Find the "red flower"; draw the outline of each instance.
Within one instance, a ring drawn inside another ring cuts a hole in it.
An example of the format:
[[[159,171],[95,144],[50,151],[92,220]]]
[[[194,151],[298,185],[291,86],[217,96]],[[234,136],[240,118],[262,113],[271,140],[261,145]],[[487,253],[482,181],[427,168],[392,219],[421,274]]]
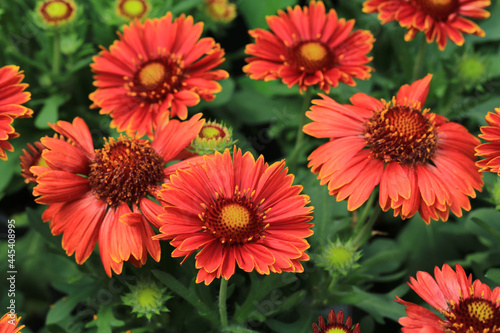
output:
[[[406,27],[408,31],[405,36],[405,40],[409,41],[413,39],[418,31],[423,31],[426,36],[427,42],[430,43],[436,40],[440,50],[444,50],[448,38],[453,42],[459,46],[463,45],[464,41],[463,33],[468,34],[473,34],[482,37],[485,35],[484,31],[475,23],[465,18],[466,17],[481,19],[489,18],[490,13],[483,9],[490,5],[490,0],[368,0],[363,5],[363,11],[367,13],[378,13],[378,18],[385,24],[395,20],[399,22],[402,27]]]
[[[429,310],[419,305],[407,302],[397,297],[397,302],[405,305],[407,316],[399,319],[399,323],[403,326],[402,333],[430,332],[428,333],[450,332],[491,333],[500,331],[500,287],[496,287],[492,292],[489,286],[478,280],[472,281],[472,274],[468,277],[461,266],[456,264],[456,272],[446,263],[441,270],[435,266],[434,279],[429,273],[421,271],[417,272],[417,279],[411,278],[409,285],[422,299],[443,315],[443,319]]]
[[[3,315],[0,319],[0,333],[21,333],[20,329],[22,329],[26,326],[24,325],[18,327],[21,317],[16,317],[18,316],[14,313],[8,312],[7,314]]]
[[[479,140],[467,132],[466,128],[443,117],[423,109],[430,85],[431,75],[427,75],[424,79],[418,80],[412,84],[402,86],[391,102],[381,101],[360,92],[350,98],[352,105],[342,105],[322,94],[323,99],[313,101],[314,106],[305,114],[314,121],[304,126],[304,132],[318,138],[330,138],[329,142],[322,145],[309,156],[309,165],[323,184],[327,184],[331,195],[336,196],[338,201],[348,199],[348,210],[355,210],[366,201],[376,186],[379,185],[379,202],[384,212],[393,207],[395,216],[400,214],[403,219],[411,217],[418,211],[425,222],[429,223],[431,218],[446,221],[450,210],[457,216],[462,216],[462,208],[470,210],[469,196],[475,198],[475,190],[480,191],[483,184],[480,173],[475,165],[474,148]]]
[[[190,168],[177,171],[164,186],[160,194],[165,213],[159,217],[163,224],[156,239],[172,239],[170,244],[176,248],[172,253],[173,257],[188,257],[196,251],[200,250],[196,255],[196,266],[199,270],[196,283],[204,281],[207,286],[215,277],[228,279],[234,274],[236,264],[247,273],[255,269],[259,274],[279,273],[283,271],[302,272],[303,268],[300,262],[310,258],[304,251],[310,246],[304,238],[313,234],[311,220],[312,207],[307,207],[309,196],[299,195],[303,186],[292,186],[293,175],[288,175],[283,161],[268,165],[261,155],[256,161],[250,153],[246,153],[242,156],[241,150],[235,148],[232,159],[228,148],[222,154],[218,152],[213,155],[205,155],[203,164],[191,164]]]
[[[489,126],[480,127],[482,133],[478,136],[489,142],[476,146],[476,155],[484,157],[486,158],[475,163],[480,167],[481,171],[494,172],[500,175],[500,108],[496,108],[494,113],[490,112],[486,115],[485,119]]]
[[[130,261],[138,267],[145,264],[148,252],[157,262],[160,258],[160,245],[150,238],[155,234],[150,223],[159,228],[158,214],[162,212],[161,206],[153,201],[161,185],[176,168],[184,166],[185,160],[165,168],[165,163],[178,159],[184,149],[198,133],[203,123],[198,114],[186,122],[171,120],[156,131],[153,141],[121,136],[118,140],[109,138],[102,149],[94,149],[91,135],[87,126],[81,118],[75,118],[72,124],[64,121],[58,122],[51,128],[68,140],[47,137],[40,139],[45,148],[41,156],[49,166],[35,166],[30,168],[39,184],[33,190],[37,203],[49,205],[42,217],[44,221],[49,221],[53,235],[63,234],[62,245],[68,256],[75,254],[76,263],[81,264],[89,257],[98,241],[100,254],[106,274],[111,277],[111,269],[118,274],[122,272],[123,261]]]
[[[317,85],[327,93],[331,87],[336,87],[341,82],[352,86],[356,85],[354,78],[363,79],[369,79],[372,68],[366,65],[372,58],[365,55],[372,49],[374,39],[371,33],[365,30],[357,30],[353,32],[354,20],[338,19],[337,14],[333,8],[326,14],[323,2],[310,1],[309,7],[288,7],[287,13],[280,10],[277,16],[267,16],[267,22],[272,32],[261,29],[256,29],[249,32],[256,42],[247,46],[245,52],[253,57],[246,59],[248,63],[243,69],[252,79],[269,81],[281,78],[284,83],[291,87],[297,83],[300,90],[307,90],[309,86]]]
[[[342,332],[347,333],[361,333],[358,322],[353,328],[351,316],[347,318],[345,325],[344,324],[344,315],[342,311],[341,311],[336,315],[333,309],[329,311],[328,320],[328,326],[325,322],[323,317],[319,315],[318,322],[319,326],[315,323],[312,324],[313,330],[314,333],[338,333]]]
[[[124,27],[124,31],[119,40],[114,42],[109,51],[104,49],[93,60],[91,67],[96,74],[94,84],[98,89],[89,96],[93,103],[92,107],[101,108],[100,114],[109,114],[113,119],[110,125],[130,135],[137,131],[139,136],[146,134],[151,135],[156,126],[169,116],[186,119],[188,106],[199,104],[200,98],[209,101],[214,99],[214,94],[220,91],[221,87],[217,81],[229,77],[225,70],[211,70],[224,61],[224,52],[212,38],[201,38],[203,23],[193,24],[193,17],[183,15],[173,21],[170,13],[160,19],[146,19],[145,24],[135,21]]]
[[[12,126],[14,119],[31,117],[33,112],[32,110],[22,105],[23,104],[30,100],[31,93],[23,91],[28,87],[28,84],[20,83],[24,79],[23,71],[19,71],[19,67],[12,65],[0,67],[0,159],[4,160],[8,159],[6,152],[15,150],[8,140],[19,137],[19,135]]]

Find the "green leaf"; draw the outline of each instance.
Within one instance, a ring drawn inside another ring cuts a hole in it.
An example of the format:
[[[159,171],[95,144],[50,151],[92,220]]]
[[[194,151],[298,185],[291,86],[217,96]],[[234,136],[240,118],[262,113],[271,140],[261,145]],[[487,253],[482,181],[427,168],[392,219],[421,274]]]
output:
[[[61,105],[65,102],[67,98],[61,95],[53,95],[46,99],[44,105],[35,120],[35,126],[40,129],[46,129],[50,127],[47,123],[55,123],[58,119],[58,110]]]
[[[218,314],[209,306],[202,302],[193,289],[188,289],[174,277],[168,273],[158,270],[152,270],[152,272],[158,279],[161,282],[173,292],[180,296],[198,310],[198,313],[203,317],[210,321],[212,325],[217,326],[219,325]]]
[[[491,268],[486,272],[485,276],[489,279],[493,281],[497,284],[500,285],[500,268]]]
[[[113,327],[121,327],[125,325],[124,321],[116,319],[113,313],[113,304],[108,304],[101,307],[96,315],[95,320],[88,323],[85,327],[88,328],[97,327],[97,333],[113,333]]]
[[[288,6],[293,6],[296,2],[295,0],[268,0],[264,1],[240,1],[238,4],[238,11],[244,18],[247,24],[250,29],[261,28],[266,28],[267,26],[265,16],[270,15],[277,15],[277,11],[280,9],[284,9]]]

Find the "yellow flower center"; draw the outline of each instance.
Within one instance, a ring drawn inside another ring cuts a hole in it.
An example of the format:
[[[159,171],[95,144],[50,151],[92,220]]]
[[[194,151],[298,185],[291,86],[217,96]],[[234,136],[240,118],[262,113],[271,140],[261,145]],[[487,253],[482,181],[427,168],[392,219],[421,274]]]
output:
[[[139,72],[139,81],[143,87],[149,90],[153,90],[161,84],[164,78],[165,74],[165,67],[163,64],[156,62],[152,62],[143,67]]]
[[[123,11],[127,16],[135,18],[136,17],[141,17],[147,9],[145,2],[140,0],[128,0],[123,3],[123,8],[122,6]]]
[[[67,15],[69,10],[67,5],[63,3],[59,2],[50,2],[46,7],[46,11],[49,16],[54,19],[58,19],[63,17]]]
[[[324,70],[330,68],[334,62],[334,57],[328,48],[320,42],[314,41],[310,41],[308,42],[304,42],[299,44],[292,49],[292,58],[295,62],[299,69],[308,73],[313,73],[319,70]]]
[[[265,213],[260,210],[260,206],[262,202],[258,203],[254,202],[251,195],[243,194],[236,188],[234,194],[231,198],[223,198],[221,194],[216,193],[213,204],[207,205],[203,204],[204,210],[199,216],[201,220],[205,223],[203,229],[213,234],[222,244],[231,245],[237,245],[250,242],[257,242],[263,235],[263,231],[269,226],[264,223]]]
[[[458,303],[450,306],[450,311],[444,314],[448,320],[445,327],[447,332],[460,333],[491,333],[500,332],[500,310],[498,306],[489,300],[477,297],[471,297],[462,300]]]
[[[124,76],[125,83],[125,87],[128,91],[128,95],[135,97],[148,103],[162,103],[168,93],[177,93],[182,83],[183,75],[183,62],[174,54],[169,57],[152,60],[139,65],[133,77]]]
[[[450,14],[457,12],[459,5],[459,0],[414,0],[413,2],[417,4],[424,12],[432,17],[437,20],[440,21],[446,20]]]
[[[144,140],[130,139],[121,137],[117,140],[112,138],[105,144],[104,148],[95,150],[95,159],[90,163],[89,181],[89,185],[93,194],[99,199],[104,201],[111,206],[117,206],[122,203],[139,203],[140,199],[147,195],[148,192],[163,182],[165,177],[163,169],[165,163],[160,155],[151,147],[149,142]]]
[[[327,329],[323,332],[321,333],[347,333],[351,331],[349,330],[348,332],[345,327],[339,328],[335,327],[333,328]]]
[[[402,106],[393,101],[393,105],[387,103],[385,108],[376,112],[365,124],[365,132],[366,144],[371,150],[373,157],[384,160],[386,162],[396,161],[402,164],[416,165],[425,163],[432,159],[437,149],[437,144],[436,135],[433,123],[429,119],[424,116],[427,110],[421,111],[419,107]]]
[[[225,133],[222,128],[216,126],[210,125],[207,125],[203,126],[199,134],[200,138],[213,139],[215,139],[224,138],[226,134]]]

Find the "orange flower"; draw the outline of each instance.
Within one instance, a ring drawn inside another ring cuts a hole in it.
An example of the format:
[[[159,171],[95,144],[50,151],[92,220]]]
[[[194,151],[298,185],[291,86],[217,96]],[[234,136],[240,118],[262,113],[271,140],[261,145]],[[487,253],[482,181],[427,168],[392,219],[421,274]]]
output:
[[[484,126],[480,128],[482,133],[478,136],[489,142],[476,146],[476,155],[479,156],[485,157],[485,159],[479,161],[475,164],[484,172],[496,172],[500,177],[500,147],[499,143],[500,139],[500,108],[496,108],[494,113],[490,112],[486,115],[485,119],[489,126]]]
[[[19,71],[19,66],[9,65],[0,68],[0,159],[4,160],[8,159],[6,152],[15,150],[8,140],[19,137],[19,135],[12,126],[14,119],[31,117],[33,113],[32,110],[20,104],[23,104],[30,100],[31,93],[23,91],[28,87],[28,84],[20,83],[24,79],[23,71]]]
[[[367,200],[375,186],[379,185],[379,202],[384,212],[393,207],[395,216],[400,214],[403,219],[411,217],[418,211],[425,222],[429,223],[431,219],[447,221],[450,209],[457,217],[462,215],[462,208],[470,210],[470,203],[467,196],[475,198],[475,190],[480,191],[483,184],[480,173],[475,165],[474,148],[479,140],[469,133],[462,125],[448,121],[445,117],[432,113],[423,108],[428,93],[432,75],[428,75],[410,85],[403,85],[391,102],[381,101],[362,93],[354,94],[350,100],[353,105],[342,105],[322,94],[323,99],[313,101],[314,106],[305,114],[314,121],[304,126],[304,132],[318,138],[330,138],[329,142],[322,145],[309,156],[309,165],[323,184],[327,183],[330,194],[336,196],[338,201],[348,199],[348,210],[355,210]]]
[[[365,55],[372,49],[374,39],[371,33],[365,30],[357,30],[353,32],[354,20],[338,19],[337,14],[333,8],[326,14],[323,2],[310,1],[309,7],[296,6],[292,8],[288,6],[287,13],[278,10],[278,16],[267,16],[267,22],[272,32],[261,29],[256,29],[249,32],[251,36],[255,39],[256,43],[247,45],[245,52],[253,57],[246,59],[248,63],[243,69],[252,79],[269,81],[281,78],[284,83],[291,87],[297,83],[301,92],[316,84],[325,92],[329,92],[330,87],[336,87],[341,82],[352,86],[356,85],[354,78],[363,79],[369,79],[372,68],[366,65],[372,58]]]
[[[188,106],[199,104],[200,98],[209,101],[214,99],[214,94],[222,89],[217,81],[229,77],[225,70],[211,70],[224,61],[224,52],[212,38],[200,38],[204,23],[193,24],[192,16],[187,17],[183,15],[173,21],[170,13],[160,19],[146,19],[145,23],[135,21],[124,27],[124,31],[119,40],[114,42],[109,51],[104,49],[94,58],[91,67],[96,74],[94,84],[98,89],[89,95],[94,108],[101,108],[100,114],[109,114],[113,118],[111,126],[130,135],[137,131],[139,136],[146,134],[150,136],[157,125],[169,116],[186,119]]]
[[[20,329],[22,329],[26,326],[24,325],[18,327],[20,321],[22,317],[18,317],[15,313],[8,312],[7,314],[3,315],[0,319],[0,333],[21,333]]]
[[[399,22],[402,27],[406,27],[408,31],[405,36],[405,40],[409,41],[414,38],[418,31],[423,31],[426,36],[427,42],[430,43],[436,40],[440,50],[444,50],[448,38],[453,42],[459,46],[463,45],[464,41],[463,33],[468,34],[473,34],[482,37],[486,36],[484,31],[476,24],[464,17],[483,19],[490,17],[490,13],[483,9],[491,4],[489,0],[368,0],[363,5],[363,11],[367,13],[378,13],[378,18],[385,24],[395,20]]]
[[[342,311],[341,311],[336,315],[333,309],[329,311],[328,320],[328,326],[325,322],[324,318],[321,316],[319,316],[318,321],[319,326],[315,323],[312,324],[313,329],[313,333],[361,333],[358,322],[353,328],[351,317],[348,317],[344,325],[344,315]]]
[[[299,195],[303,186],[292,186],[294,175],[287,175],[284,161],[277,162],[269,166],[260,155],[256,162],[251,153],[246,153],[242,156],[241,150],[235,148],[232,159],[228,148],[222,154],[218,152],[213,155],[204,155],[204,164],[191,164],[190,168],[177,171],[163,187],[160,194],[161,201],[164,205],[165,214],[158,216],[163,224],[160,228],[160,234],[154,239],[172,239],[170,244],[175,247],[172,256],[186,258],[198,250],[196,257],[196,266],[199,270],[196,282],[210,284],[215,277],[228,279],[234,274],[236,264],[247,273],[255,269],[259,274],[279,273],[283,271],[302,272],[303,268],[300,262],[310,258],[304,251],[310,246],[304,238],[313,234],[311,220],[312,207],[308,207],[309,197],[305,195]]]
[[[203,123],[200,113],[185,122],[171,120],[156,131],[153,141],[121,136],[118,140],[109,138],[102,149],[94,149],[91,134],[85,122],[80,118],[75,118],[72,124],[64,121],[57,122],[52,128],[66,139],[45,137],[41,139],[44,149],[42,156],[48,166],[35,166],[30,169],[37,178],[38,185],[33,190],[37,203],[49,205],[42,217],[44,221],[50,221],[50,227],[54,235],[63,234],[62,245],[69,257],[74,254],[77,264],[83,264],[90,255],[98,240],[100,254],[105,271],[111,278],[111,269],[118,274],[122,272],[123,261],[129,261],[138,267],[146,263],[148,252],[157,262],[160,258],[160,247],[158,242],[150,238],[155,234],[149,223],[159,228],[158,214],[162,212],[161,206],[154,202],[161,184],[177,168],[185,165],[185,160],[165,168],[165,163],[178,159],[184,149],[198,133]]]
[[[442,314],[443,319],[424,307],[410,302],[405,301],[396,296],[397,302],[403,304],[406,308],[407,317],[400,318],[399,323],[403,326],[402,333],[430,332],[435,333],[443,332],[452,332],[457,333],[462,332],[487,333],[500,332],[500,287],[496,287],[493,292],[488,285],[484,284],[479,280],[472,281],[472,274],[467,277],[462,267],[457,263],[455,271],[446,263],[441,270],[435,266],[434,279],[429,273],[421,271],[417,272],[417,279],[411,278],[409,285],[422,299]]]

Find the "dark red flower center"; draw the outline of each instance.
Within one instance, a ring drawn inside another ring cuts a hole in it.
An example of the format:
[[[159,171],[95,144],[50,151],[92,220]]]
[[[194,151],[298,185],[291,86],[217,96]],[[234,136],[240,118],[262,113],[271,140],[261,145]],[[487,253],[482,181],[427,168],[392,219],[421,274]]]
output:
[[[200,218],[205,224],[203,228],[219,239],[222,244],[231,245],[237,245],[256,241],[263,237],[263,231],[269,226],[264,223],[265,213],[259,209],[262,202],[256,204],[252,199],[252,195],[248,196],[246,192],[243,194],[236,188],[234,194],[231,198],[225,198],[217,192],[216,197],[213,203],[209,205],[203,205],[205,210],[204,212],[200,214]]]
[[[111,138],[106,143],[103,149],[95,149],[95,159],[90,163],[89,184],[93,194],[99,199],[105,201],[111,206],[116,206],[124,202],[137,203],[151,190],[162,183],[165,177],[163,169],[165,163],[162,158],[150,145],[148,141],[120,137],[117,141]]]
[[[472,297],[460,301],[458,304],[451,306],[451,312],[444,314],[448,320],[446,324],[446,331],[456,333],[489,333],[500,332],[500,308],[495,305],[492,301],[476,297]]]
[[[58,23],[66,20],[71,17],[72,14],[75,9],[72,4],[66,1],[62,0],[50,0],[42,3],[40,8],[40,12],[44,20],[49,23]]]
[[[210,125],[207,125],[203,126],[201,130],[200,129],[199,137],[203,139],[221,139],[225,137],[226,135],[223,128],[219,126]]]
[[[291,55],[292,62],[297,66],[299,70],[309,73],[313,73],[319,70],[326,70],[332,67],[335,62],[335,58],[331,51],[322,43],[318,41],[307,41],[299,44],[292,48]]]
[[[121,15],[130,19],[138,18],[142,18],[146,13],[148,8],[148,4],[143,0],[120,0],[117,7],[118,11]]]
[[[389,162],[394,161],[407,165],[417,165],[426,163],[432,159],[437,149],[436,134],[433,123],[428,118],[424,116],[427,110],[422,111],[418,108],[407,106],[395,105],[391,106],[389,102],[383,110],[376,111],[374,115],[365,123],[365,130],[366,144],[371,150],[373,157]]]
[[[147,103],[152,104],[156,103],[161,104],[169,93],[178,93],[183,76],[183,61],[173,55],[169,57],[146,62],[139,66],[133,78],[128,77],[124,77],[126,84],[125,86],[128,91],[128,95],[135,97]]]
[[[455,13],[459,7],[459,0],[414,0],[413,2],[427,14],[439,21],[447,20],[450,14]]]

